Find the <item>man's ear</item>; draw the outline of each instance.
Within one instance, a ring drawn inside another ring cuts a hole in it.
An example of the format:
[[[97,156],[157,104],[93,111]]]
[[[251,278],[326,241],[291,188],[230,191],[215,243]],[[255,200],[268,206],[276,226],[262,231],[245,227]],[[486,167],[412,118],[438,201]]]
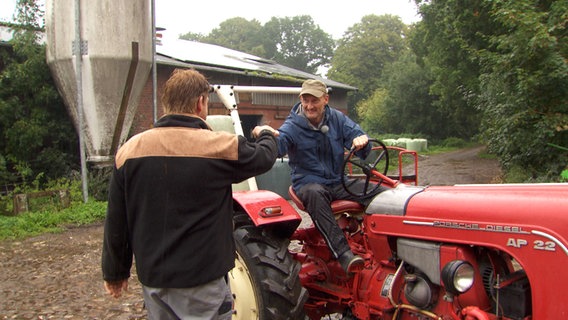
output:
[[[195,113],[198,114],[203,110],[204,102],[204,97],[205,96],[201,95],[198,100],[196,104],[196,108]]]

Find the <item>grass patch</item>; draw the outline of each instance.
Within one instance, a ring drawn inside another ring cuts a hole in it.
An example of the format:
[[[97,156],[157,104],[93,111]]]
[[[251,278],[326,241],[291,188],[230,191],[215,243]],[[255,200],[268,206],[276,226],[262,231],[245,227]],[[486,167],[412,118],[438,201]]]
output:
[[[432,155],[446,153],[455,151],[463,149],[472,148],[481,145],[476,142],[467,142],[463,141],[460,143],[453,143],[455,142],[447,143],[443,143],[439,145],[429,145],[427,150],[419,153],[422,155]],[[495,156],[485,152],[480,153],[480,157],[491,158],[495,158]]]
[[[95,201],[91,200],[86,203],[78,201],[72,202],[71,206],[62,210],[46,209],[23,213],[16,216],[4,216],[0,215],[0,240],[14,239],[21,239],[34,236],[45,233],[54,233],[63,231],[68,225],[86,225],[104,220],[106,213],[106,209],[107,203],[102,201]]]
[[[479,158],[483,159],[487,159],[498,160],[498,157],[494,154],[488,153],[484,148],[478,155]]]

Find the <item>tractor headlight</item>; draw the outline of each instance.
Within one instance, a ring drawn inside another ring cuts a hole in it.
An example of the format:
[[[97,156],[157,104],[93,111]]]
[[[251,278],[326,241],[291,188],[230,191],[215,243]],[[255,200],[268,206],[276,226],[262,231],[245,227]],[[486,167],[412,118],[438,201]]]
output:
[[[441,274],[443,283],[446,290],[448,292],[455,295],[461,294],[467,291],[472,287],[474,280],[474,270],[472,266],[469,262],[461,260],[453,260],[445,265],[443,269]]]

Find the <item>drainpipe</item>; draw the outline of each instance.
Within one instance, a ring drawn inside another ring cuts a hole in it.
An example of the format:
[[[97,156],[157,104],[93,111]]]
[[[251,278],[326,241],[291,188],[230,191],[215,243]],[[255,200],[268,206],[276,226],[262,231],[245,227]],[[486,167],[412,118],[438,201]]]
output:
[[[73,49],[75,56],[75,66],[77,93],[77,111],[79,135],[81,171],[81,174],[83,197],[84,204],[88,201],[88,189],[87,172],[85,148],[84,138],[83,109],[82,75],[82,56],[83,52],[82,47],[80,21],[81,10],[80,9],[80,0],[75,0],[75,39]]]
[[[152,9],[151,7],[152,13],[152,86],[153,108],[153,124],[157,121],[157,75],[156,52],[156,30],[155,7],[155,0],[152,0],[151,3]]]

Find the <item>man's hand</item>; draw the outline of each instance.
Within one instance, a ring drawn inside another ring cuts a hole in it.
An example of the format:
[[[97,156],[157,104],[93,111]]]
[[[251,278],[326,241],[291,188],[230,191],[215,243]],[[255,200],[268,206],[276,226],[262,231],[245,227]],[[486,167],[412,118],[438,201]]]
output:
[[[128,291],[128,279],[122,279],[124,280],[112,281],[106,281],[104,282],[104,286],[108,294],[109,294],[115,298],[119,298],[122,294],[122,291]]]
[[[365,147],[366,146],[368,142],[368,138],[367,135],[362,135],[353,139],[352,146],[356,151],[361,149]]]
[[[266,130],[270,131],[276,138],[279,134],[279,132],[271,127],[267,125],[263,125],[261,126],[257,126],[253,129],[251,135],[252,133],[253,138],[258,138],[258,137],[262,131]]]

